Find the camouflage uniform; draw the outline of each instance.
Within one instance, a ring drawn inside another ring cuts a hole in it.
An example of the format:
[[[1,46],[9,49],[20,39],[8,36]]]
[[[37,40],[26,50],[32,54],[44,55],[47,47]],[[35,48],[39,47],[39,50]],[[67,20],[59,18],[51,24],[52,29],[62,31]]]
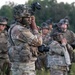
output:
[[[75,40],[75,36],[74,32],[70,31],[72,30],[67,30],[67,31],[63,33],[59,31],[58,30],[57,28],[53,30],[51,34],[51,36],[52,36],[54,40],[56,40],[60,42],[60,35],[59,37],[60,34],[67,39],[68,44],[72,44]]]
[[[3,30],[3,31],[0,32],[0,75],[5,75],[3,74],[7,75],[11,75],[9,74],[10,68],[10,63],[8,55],[8,53],[7,49],[8,51],[7,46],[7,41],[8,43],[7,38],[7,32]],[[0,16],[0,25],[6,25],[7,23],[5,18]]]
[[[46,60],[45,58],[46,63],[46,67],[50,69],[50,75],[67,75],[67,67],[68,69],[67,65],[69,64],[66,63],[65,52],[66,51],[68,53],[68,52],[65,47],[66,46],[62,45],[56,41],[52,40],[52,37],[51,39],[50,34],[47,34],[44,38],[43,36],[43,41],[45,45],[45,47],[43,46],[40,47],[42,48],[38,47],[39,52],[40,51],[46,52],[45,55],[46,53]],[[70,62],[70,59],[69,54],[66,55],[68,55],[69,59]],[[47,46],[48,48],[46,48]],[[41,50],[42,49],[44,50]],[[48,50],[49,48],[49,51]],[[48,52],[47,52],[47,51],[48,51]]]
[[[42,34],[42,37],[43,43],[46,47],[47,46],[49,45],[49,42],[51,39],[50,35],[51,31],[49,30],[49,26],[45,25],[47,26],[43,26],[42,28],[47,28],[49,31],[46,35]],[[42,56],[41,55],[42,59],[43,65],[46,70],[47,70],[46,63],[46,52],[44,52]]]
[[[38,52],[37,61],[36,59],[35,66],[36,64],[36,69],[41,70],[43,70],[44,67],[46,71],[47,70],[46,65],[46,54],[47,53],[43,52],[44,53]],[[43,44],[48,45],[49,41],[49,34],[48,34],[44,37],[43,38]]]
[[[75,33],[73,31],[69,30],[66,28],[66,31],[64,31],[64,29],[62,30],[62,28],[60,28],[63,24],[66,24],[67,25],[67,28],[69,26],[69,21],[65,19],[61,19],[58,24],[57,27],[55,29],[54,28],[51,34],[54,40],[57,40],[58,42],[60,42],[60,33],[63,36],[63,38],[66,38],[67,39],[67,43],[70,44],[71,46],[72,44],[75,45],[74,41],[75,42]],[[55,36],[52,35],[55,35]],[[56,36],[56,37],[55,37]],[[54,37],[55,37],[55,38]]]
[[[64,29],[61,29],[62,25],[64,25],[64,24],[68,26],[69,24],[68,20],[64,19],[61,19],[58,24],[56,28],[54,29],[53,30],[51,34],[51,36],[52,38],[60,43],[61,43],[61,35],[63,39],[64,37],[67,41],[66,47],[68,51],[70,56],[70,57],[71,62],[74,58],[73,57],[73,45],[75,48],[75,36],[74,31],[73,33],[70,29],[69,31],[67,28],[65,32]],[[72,68],[70,67],[69,67],[70,69]],[[70,65],[69,64],[69,66],[70,66]],[[69,69],[69,71],[70,71],[70,70]]]
[[[48,53],[47,51],[46,61],[47,67],[50,68],[50,75],[67,75],[67,67],[68,69],[64,55],[64,52],[65,48],[57,42],[55,41],[50,41],[50,44],[48,45],[50,48]]]
[[[65,32],[61,32],[60,29],[61,28],[56,27],[58,28],[53,29],[53,32],[52,30],[51,36],[52,38],[60,43],[61,39],[60,35],[61,37],[61,34],[64,39],[65,37],[67,41],[67,45],[66,46],[70,55],[71,60],[71,62],[73,57],[72,56],[73,52],[73,48],[75,48],[75,35],[73,31],[67,29]]]
[[[41,70],[43,70],[44,67],[46,71],[47,70],[46,65],[46,53],[44,52],[42,53],[38,52],[38,56],[36,62],[36,69]],[[42,32],[42,36],[43,44],[45,44],[47,46],[49,43],[50,38],[51,40],[50,35],[48,32],[45,36]],[[45,28],[49,31],[49,28],[47,23],[43,22],[42,25],[41,29],[42,27],[42,29]]]
[[[12,25],[11,26],[8,32],[9,36],[10,47],[9,48],[9,54],[10,60],[12,64],[11,67],[12,75],[36,75],[35,68],[35,62],[36,58],[34,57],[32,57],[32,52],[30,50],[30,46],[37,46],[41,45],[41,40],[42,40],[38,33],[34,35],[31,33],[29,27],[26,26],[28,25],[23,25],[23,24],[19,22],[16,22]],[[25,13],[25,10],[19,9],[20,8],[22,7],[19,5],[20,6],[18,9],[18,10],[22,10],[21,14],[22,12],[23,14],[23,10],[24,11],[24,15],[26,15],[27,10]],[[22,14],[23,15],[22,13],[21,18],[22,18]],[[17,5],[16,8],[18,7]],[[36,29],[35,32],[37,31]]]
[[[49,32],[50,34],[53,29],[52,25],[53,26],[52,18],[48,19],[46,22],[48,25],[49,28]]]

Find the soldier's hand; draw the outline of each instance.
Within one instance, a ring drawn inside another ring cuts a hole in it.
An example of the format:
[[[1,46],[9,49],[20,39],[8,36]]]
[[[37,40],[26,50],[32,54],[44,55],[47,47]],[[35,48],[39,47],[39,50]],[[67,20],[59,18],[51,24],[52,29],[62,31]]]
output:
[[[32,30],[35,30],[36,34],[38,31],[37,26],[35,20],[35,16],[31,16],[31,25],[30,25]]]
[[[67,43],[67,42],[66,38],[62,38],[64,39],[61,39],[61,43],[64,45],[68,44]]]
[[[33,22],[34,21],[35,23],[35,16],[31,16],[31,21]]]

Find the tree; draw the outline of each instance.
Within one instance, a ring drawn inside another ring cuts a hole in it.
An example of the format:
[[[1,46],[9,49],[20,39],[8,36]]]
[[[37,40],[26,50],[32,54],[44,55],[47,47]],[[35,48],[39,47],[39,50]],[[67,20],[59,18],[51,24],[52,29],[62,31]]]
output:
[[[74,22],[75,16],[74,18],[75,14],[75,3],[70,4],[66,3],[66,4],[62,2],[61,3],[57,3],[57,0],[28,0],[28,3],[29,5],[33,3],[34,2],[39,2],[41,5],[41,10],[39,11],[36,10],[35,12],[36,20],[37,24],[40,25],[42,25],[40,24],[50,18],[52,18],[54,22],[60,22],[58,21],[66,16],[69,16],[70,18],[71,27],[69,28],[72,29],[74,31],[75,31],[74,28],[75,28],[74,23],[75,25],[75,20]],[[38,13],[39,13],[39,14],[38,15]]]

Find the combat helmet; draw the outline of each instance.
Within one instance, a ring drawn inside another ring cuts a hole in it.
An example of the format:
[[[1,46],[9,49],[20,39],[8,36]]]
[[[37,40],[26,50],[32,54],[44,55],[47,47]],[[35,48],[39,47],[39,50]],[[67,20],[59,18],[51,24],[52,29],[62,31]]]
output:
[[[31,15],[31,8],[30,8],[26,5],[18,5],[14,7],[13,10],[14,18],[18,18],[25,17],[30,17]]]
[[[62,18],[59,22],[59,26],[60,25],[64,24],[69,25],[69,20],[65,18],[63,20]]]
[[[7,23],[8,19],[6,17],[2,16],[0,16],[0,25],[7,25]]]
[[[44,21],[41,25],[41,29],[45,29],[43,28],[49,29],[49,27],[47,23],[45,22]]]
[[[48,25],[52,25],[52,18],[51,18],[46,21],[46,22]]]

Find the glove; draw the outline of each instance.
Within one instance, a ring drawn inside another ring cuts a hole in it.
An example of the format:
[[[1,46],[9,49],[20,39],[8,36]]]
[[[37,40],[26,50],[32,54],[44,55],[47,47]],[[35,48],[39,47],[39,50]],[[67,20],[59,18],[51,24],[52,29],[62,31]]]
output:
[[[38,46],[38,51],[42,53],[44,52],[48,52],[49,51],[49,47],[44,46],[46,45],[40,45],[42,46]]]

